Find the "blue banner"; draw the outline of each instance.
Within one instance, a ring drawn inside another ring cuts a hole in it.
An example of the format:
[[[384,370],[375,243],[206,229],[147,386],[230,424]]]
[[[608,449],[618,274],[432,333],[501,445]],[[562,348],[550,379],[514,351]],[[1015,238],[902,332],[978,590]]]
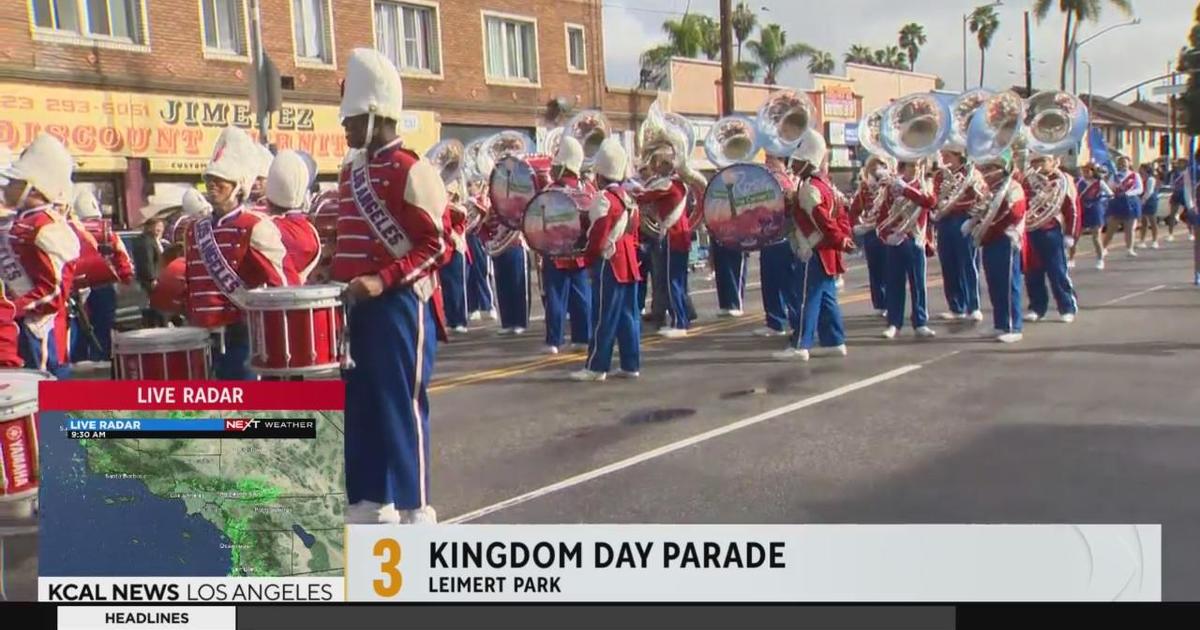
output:
[[[71,431],[191,431],[202,432],[225,431],[225,419],[217,419],[200,418],[192,419],[162,419],[130,418],[128,419],[69,419],[64,430]]]
[[[1091,161],[1096,164],[1107,168],[1110,174],[1115,173],[1116,169],[1102,132],[1099,128],[1093,127],[1089,129],[1088,138],[1089,149],[1091,156]]]

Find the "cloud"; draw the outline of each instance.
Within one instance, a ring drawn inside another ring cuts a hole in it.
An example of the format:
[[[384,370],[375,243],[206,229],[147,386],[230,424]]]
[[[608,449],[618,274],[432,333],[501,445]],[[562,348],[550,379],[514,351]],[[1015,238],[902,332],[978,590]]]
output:
[[[661,29],[662,20],[671,18],[669,14],[636,12],[625,8],[605,6],[603,13],[605,60],[605,66],[608,84],[616,86],[629,86],[638,84],[640,67],[640,56],[643,51],[666,41]],[[653,3],[666,5],[673,9],[675,3],[658,1]],[[638,0],[624,0],[629,3]]]

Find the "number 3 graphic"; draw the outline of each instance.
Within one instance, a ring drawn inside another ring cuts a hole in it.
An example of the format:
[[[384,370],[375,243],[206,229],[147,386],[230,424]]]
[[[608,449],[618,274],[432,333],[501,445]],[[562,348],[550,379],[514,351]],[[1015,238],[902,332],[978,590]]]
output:
[[[373,555],[378,558],[384,558],[380,566],[380,572],[386,578],[373,580],[373,587],[376,594],[381,597],[388,598],[396,596],[401,589],[403,579],[398,567],[402,557],[402,548],[395,539],[386,538],[377,540],[373,549]]]

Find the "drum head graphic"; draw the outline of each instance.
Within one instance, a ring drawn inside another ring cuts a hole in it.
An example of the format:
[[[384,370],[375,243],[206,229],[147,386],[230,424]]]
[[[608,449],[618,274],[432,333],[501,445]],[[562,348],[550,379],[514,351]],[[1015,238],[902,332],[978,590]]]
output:
[[[581,205],[581,198],[558,189],[551,189],[538,194],[529,204],[525,213],[523,231],[527,242],[532,249],[545,256],[562,257],[578,255],[582,250],[583,240],[586,234],[583,224],[583,210],[587,207]]]
[[[753,251],[778,242],[786,237],[790,222],[786,210],[784,192],[775,175],[760,164],[741,163],[726,167],[717,173],[705,189],[703,208],[705,223],[712,238],[723,247],[741,251]]]
[[[525,161],[514,156],[508,156],[501,159],[494,168],[489,181],[489,195],[492,206],[491,210],[505,227],[512,229],[520,229],[526,207],[535,195],[535,177],[533,168]]]

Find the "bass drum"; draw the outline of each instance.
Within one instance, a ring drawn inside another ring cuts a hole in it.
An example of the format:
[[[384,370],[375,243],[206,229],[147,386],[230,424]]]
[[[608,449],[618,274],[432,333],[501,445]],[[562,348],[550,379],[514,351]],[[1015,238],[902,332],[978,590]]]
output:
[[[538,191],[548,183],[550,167],[548,156],[530,156],[526,159],[510,155],[498,160],[490,176],[488,193],[491,204],[491,212],[495,214],[500,223],[511,229],[520,229],[523,221],[525,209]]]
[[[542,255],[550,257],[573,257],[581,254],[586,236],[586,213],[591,201],[583,194],[574,194],[561,189],[550,189],[537,194],[529,204],[525,213],[523,225],[523,233],[530,248]]]
[[[787,213],[784,190],[775,174],[762,165],[749,163],[739,163],[725,167],[715,175],[706,188],[703,201],[704,220],[712,239],[725,248],[740,251],[754,251],[783,240],[787,236],[791,223]]]

